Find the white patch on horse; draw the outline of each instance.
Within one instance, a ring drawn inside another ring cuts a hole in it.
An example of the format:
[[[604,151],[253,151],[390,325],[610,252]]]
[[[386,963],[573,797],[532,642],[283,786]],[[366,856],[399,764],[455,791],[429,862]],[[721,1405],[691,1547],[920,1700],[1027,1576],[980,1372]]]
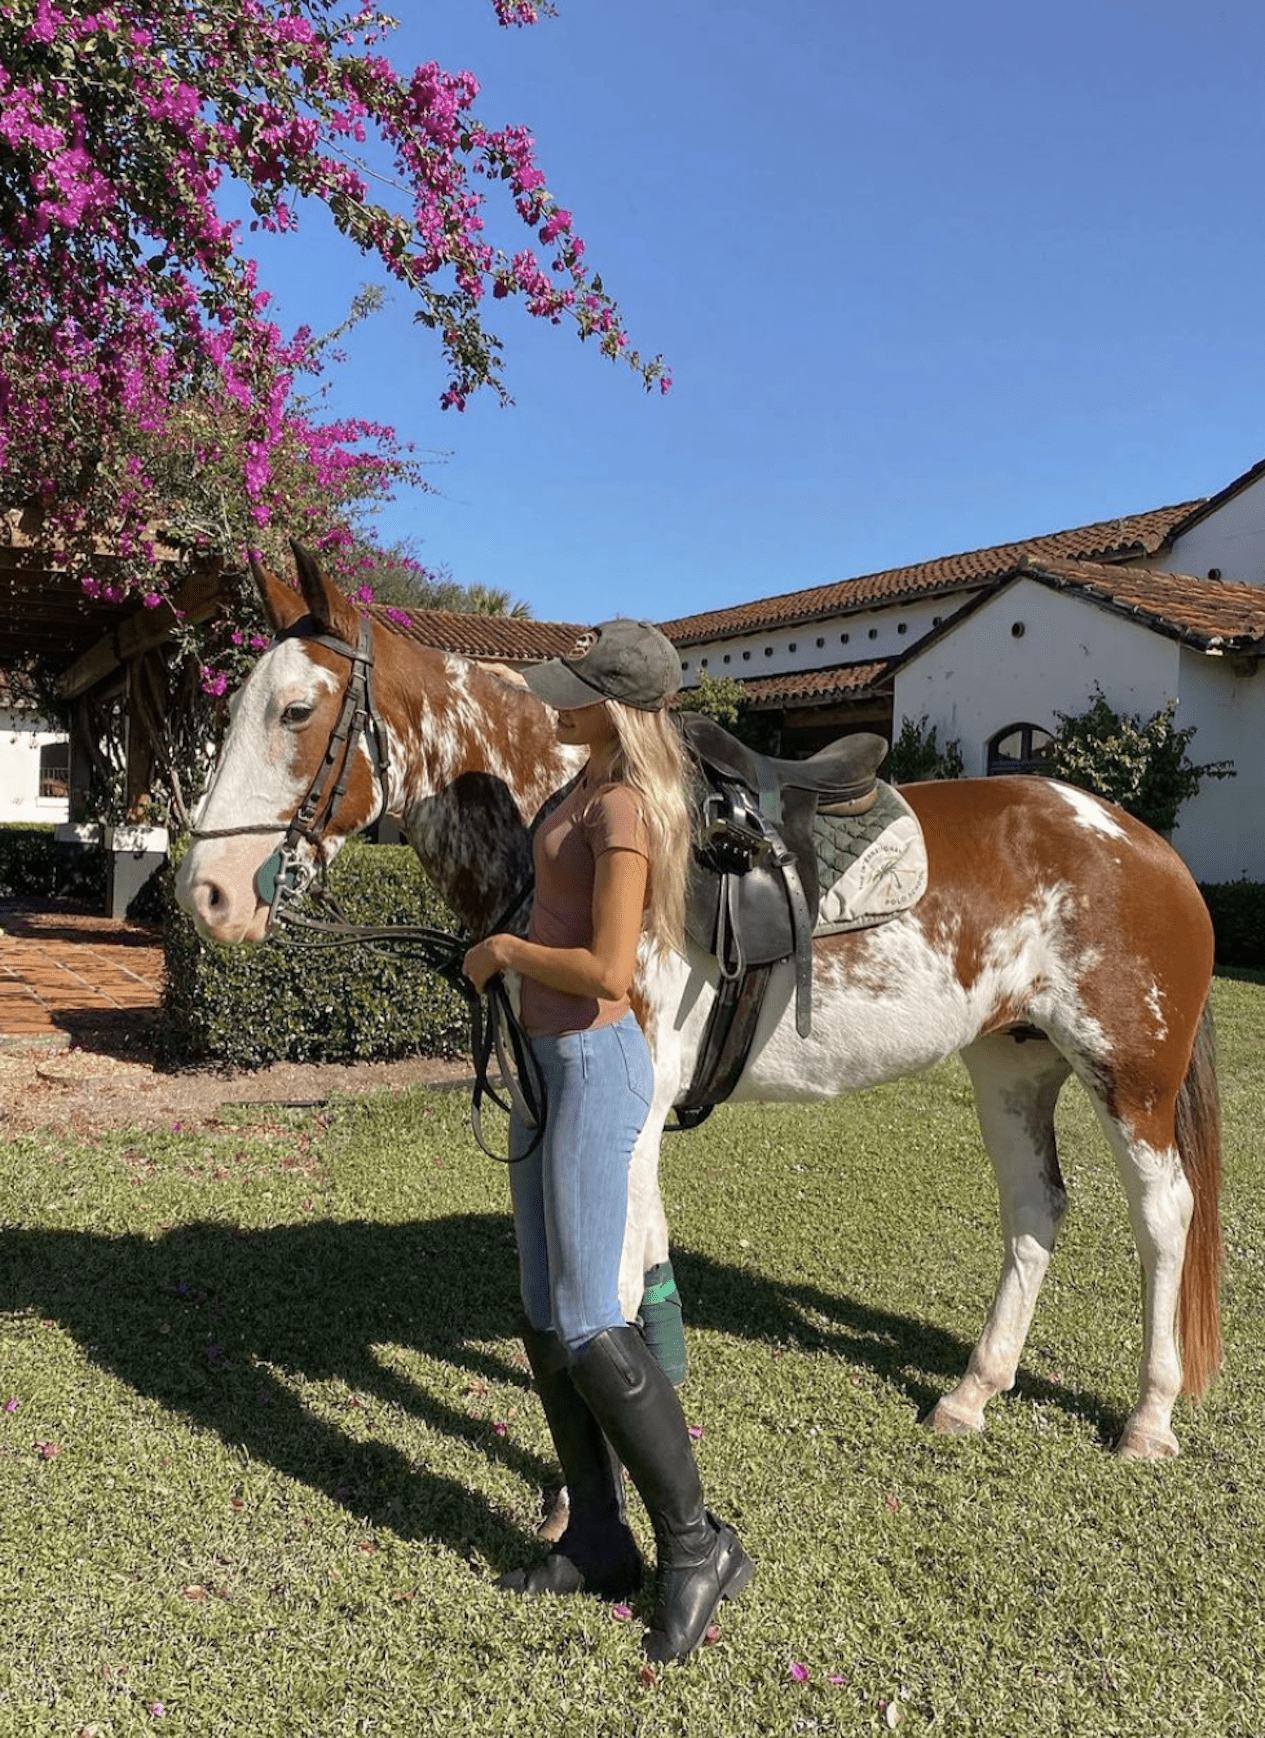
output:
[[[339,689],[338,677],[308,657],[300,640],[285,640],[264,654],[230,704],[232,727],[226,749],[199,812],[195,826],[204,829],[261,825],[277,820],[279,833],[302,797],[305,781],[293,771],[298,738],[280,723],[285,708],[296,703],[315,704],[322,694]]]
[[[1145,1004],[1155,1023],[1157,1041],[1161,1041],[1168,1036],[1168,1026],[1163,1006],[1165,998],[1164,993],[1158,983],[1153,982],[1148,989],[1145,999]]]
[[[1052,781],[1050,787],[1075,813],[1078,823],[1088,829],[1110,838],[1124,839],[1127,835],[1107,806],[1102,800],[1079,788]]]

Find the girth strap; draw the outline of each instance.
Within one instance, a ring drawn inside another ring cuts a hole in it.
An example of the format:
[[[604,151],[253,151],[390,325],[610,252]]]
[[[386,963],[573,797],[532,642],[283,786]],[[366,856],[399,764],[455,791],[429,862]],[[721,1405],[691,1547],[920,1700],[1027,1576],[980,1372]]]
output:
[[[674,1108],[680,1125],[689,1130],[699,1125],[719,1102],[730,1096],[746,1064],[751,1049],[766,989],[773,969],[772,965],[749,967],[737,977],[722,978],[708,1018],[689,1087]]]

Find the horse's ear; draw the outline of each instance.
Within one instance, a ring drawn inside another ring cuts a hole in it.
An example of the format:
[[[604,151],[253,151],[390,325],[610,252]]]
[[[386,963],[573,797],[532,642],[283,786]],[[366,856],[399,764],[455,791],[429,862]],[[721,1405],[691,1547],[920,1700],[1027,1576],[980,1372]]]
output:
[[[294,588],[264,566],[252,552],[248,561],[268,622],[275,633],[281,633],[306,613],[307,605],[304,599]]]
[[[295,557],[302,594],[310,613],[320,632],[334,636],[354,644],[359,634],[359,618],[355,608],[324,572],[313,553],[295,539],[291,544]]]

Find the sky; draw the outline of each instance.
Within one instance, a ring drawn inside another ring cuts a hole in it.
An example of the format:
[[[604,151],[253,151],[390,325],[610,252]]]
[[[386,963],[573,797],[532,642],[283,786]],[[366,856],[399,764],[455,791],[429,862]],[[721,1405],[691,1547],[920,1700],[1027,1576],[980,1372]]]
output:
[[[479,118],[530,126],[553,194],[568,209],[638,348],[665,356],[674,386],[664,398],[561,328],[489,302],[489,322],[505,341],[511,409],[484,393],[463,414],[439,410],[443,362],[402,291],[355,337],[329,388],[334,409],[386,422],[435,460],[436,495],[400,498],[379,520],[379,533],[460,582],[504,588],[542,620],[589,622],[618,612],[662,620],[1211,494],[1265,456],[1264,238],[1260,190],[1265,154],[1265,10],[1251,0],[1008,0],[559,0],[559,16],[527,30],[500,31],[487,0],[395,0],[407,18],[386,49],[397,68],[432,59],[480,78]],[[317,213],[258,253],[281,324],[332,327],[369,270]],[[527,233],[511,215],[492,231],[518,247]]]

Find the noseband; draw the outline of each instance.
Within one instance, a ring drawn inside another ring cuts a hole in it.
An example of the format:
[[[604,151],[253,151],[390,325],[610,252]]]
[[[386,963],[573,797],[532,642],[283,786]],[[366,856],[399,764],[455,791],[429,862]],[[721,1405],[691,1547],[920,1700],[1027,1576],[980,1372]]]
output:
[[[340,714],[307,793],[286,828],[281,845],[261,866],[256,877],[256,892],[269,907],[268,928],[283,914],[285,903],[298,899],[311,883],[323,858],[324,835],[347,788],[358,742],[364,738],[386,807],[389,760],[387,740],[374,700],[372,634],[370,621],[363,619],[357,647],[331,634],[299,635],[294,629],[277,634],[277,638],[302,637],[306,643],[321,645],[348,659],[350,667]],[[281,821],[215,829],[193,829],[192,839],[216,839],[276,832],[282,825]],[[305,864],[298,849],[301,843],[310,845],[314,860]]]

